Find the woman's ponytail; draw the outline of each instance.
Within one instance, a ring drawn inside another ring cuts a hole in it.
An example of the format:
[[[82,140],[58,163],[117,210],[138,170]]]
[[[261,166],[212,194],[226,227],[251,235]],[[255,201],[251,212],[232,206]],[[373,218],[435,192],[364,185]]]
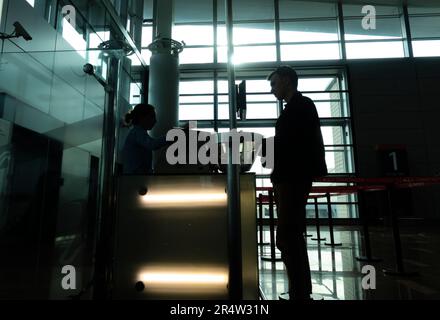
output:
[[[131,111],[126,114],[124,118],[125,126],[129,127],[133,125],[137,125],[139,122],[141,117],[144,117],[153,115],[155,111],[155,109],[152,105],[146,104],[137,104]]]

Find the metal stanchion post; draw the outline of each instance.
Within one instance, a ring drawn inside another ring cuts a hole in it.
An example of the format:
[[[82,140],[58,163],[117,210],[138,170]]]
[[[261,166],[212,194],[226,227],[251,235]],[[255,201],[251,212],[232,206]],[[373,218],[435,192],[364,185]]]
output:
[[[330,195],[328,192],[326,195],[327,200],[328,212],[329,231],[330,233],[330,243],[327,243],[326,241],[325,245],[332,246],[340,246],[343,244],[341,243],[335,243],[334,238],[333,222],[331,204],[331,200]]]
[[[327,239],[324,236],[323,239],[320,235],[320,223],[319,214],[318,201],[317,197],[314,198],[315,216],[316,226],[317,234],[316,238],[312,238],[311,240],[317,241],[319,242]]]
[[[335,251],[332,247],[331,251],[332,263],[332,269],[333,277],[332,275],[333,289],[332,296],[337,299],[338,299],[337,287],[336,276],[336,266],[335,255]]]
[[[395,250],[396,266],[396,270],[389,270],[385,269],[383,270],[384,274],[388,275],[403,276],[415,276],[419,274],[416,272],[405,272],[403,262],[402,248],[401,245],[400,233],[398,225],[398,219],[392,205],[391,192],[389,185],[387,188],[387,194],[388,210],[391,218],[393,238]]]
[[[263,245],[263,238],[264,240],[263,233],[263,206],[262,202],[263,202],[262,194],[260,192],[258,199],[259,217],[258,221],[259,229],[259,241],[258,245]]]
[[[310,238],[313,237],[313,234],[311,234],[307,233],[307,219],[306,217],[306,222],[304,235],[306,238],[306,242],[307,240],[307,238],[310,237]],[[307,206],[307,203],[306,204]]]
[[[258,222],[259,228],[259,241],[258,245],[262,246],[267,245],[270,243],[268,242],[264,243],[264,223],[263,204],[263,196],[260,192],[260,194],[258,198],[259,218],[259,224]]]
[[[274,208],[274,203],[273,190],[269,190],[269,210],[270,230],[270,246],[271,250],[270,257],[262,256],[262,260],[275,262],[276,261],[281,261],[281,258],[277,258],[276,256],[275,235],[275,229]]]
[[[365,249],[365,256],[356,257],[357,261],[368,262],[375,262],[382,261],[382,259],[373,257],[371,251],[371,245],[369,232],[368,225],[368,220],[364,211],[363,213],[362,210],[359,210],[359,214],[362,222],[363,230],[363,234]],[[359,197],[360,203],[365,204],[364,197],[364,193],[361,189],[359,192]]]
[[[273,208],[274,206],[273,191],[269,191],[269,203],[270,223],[270,239],[271,255],[271,259],[274,260],[275,260],[275,249],[276,251],[275,244],[275,227],[274,214],[274,210]]]
[[[318,253],[318,268],[319,276],[317,280],[318,284],[321,285],[323,284],[322,277],[322,260],[321,247],[319,243],[317,247]],[[324,300],[324,298],[322,295],[314,293],[313,294],[312,292],[311,297],[313,300]],[[319,237],[319,232],[318,235]]]

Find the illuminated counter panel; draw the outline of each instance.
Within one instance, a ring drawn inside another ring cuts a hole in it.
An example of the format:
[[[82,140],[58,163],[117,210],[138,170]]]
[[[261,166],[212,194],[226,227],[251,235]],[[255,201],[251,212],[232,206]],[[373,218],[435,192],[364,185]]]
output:
[[[225,175],[175,175],[171,176],[125,176],[120,178],[119,184],[114,273],[114,284],[113,297],[117,299],[228,299],[228,284],[229,274],[227,240],[227,196],[226,192],[227,180]],[[255,177],[252,173],[240,176],[242,233],[243,295],[245,299],[258,299],[258,279],[255,190]]]

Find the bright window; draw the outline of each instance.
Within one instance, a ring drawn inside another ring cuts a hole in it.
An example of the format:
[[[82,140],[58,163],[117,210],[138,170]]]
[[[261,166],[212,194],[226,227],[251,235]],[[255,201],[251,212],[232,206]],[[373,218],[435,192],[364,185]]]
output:
[[[62,35],[65,40],[84,58],[86,58],[86,52],[87,44],[82,35],[76,31],[70,23],[65,19],[63,19],[62,22],[63,24],[63,28]]]
[[[399,7],[395,6],[374,6],[375,12],[369,11],[363,14],[362,10],[364,6],[360,5],[343,5],[344,17],[344,23],[347,59],[395,58],[405,57],[405,52],[403,34],[402,30],[403,26]],[[365,20],[368,14],[375,14],[376,19],[372,20],[369,19]]]
[[[325,60],[331,60],[340,59],[340,51],[339,46],[336,42],[335,44],[312,44],[290,45],[281,45],[281,60],[286,61],[292,61]]]
[[[413,53],[415,57],[419,57],[440,56],[440,28],[435,26],[440,26],[440,6],[438,7],[429,7],[425,8],[411,7],[408,8],[412,40]]]
[[[397,42],[373,42],[351,43],[346,43],[347,59],[355,59],[378,58],[393,58],[404,57],[404,49],[402,40]]]
[[[209,48],[185,48],[183,51],[179,56],[179,63],[182,64],[194,64],[209,63],[213,63],[214,56],[214,52],[212,47],[207,47]]]

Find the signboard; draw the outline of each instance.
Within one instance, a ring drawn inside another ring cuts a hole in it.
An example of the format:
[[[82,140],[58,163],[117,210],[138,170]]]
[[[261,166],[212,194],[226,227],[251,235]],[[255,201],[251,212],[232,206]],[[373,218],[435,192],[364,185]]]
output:
[[[378,162],[381,176],[408,176],[409,174],[408,158],[407,154],[406,147],[402,145],[379,145],[376,147],[378,158]]]

